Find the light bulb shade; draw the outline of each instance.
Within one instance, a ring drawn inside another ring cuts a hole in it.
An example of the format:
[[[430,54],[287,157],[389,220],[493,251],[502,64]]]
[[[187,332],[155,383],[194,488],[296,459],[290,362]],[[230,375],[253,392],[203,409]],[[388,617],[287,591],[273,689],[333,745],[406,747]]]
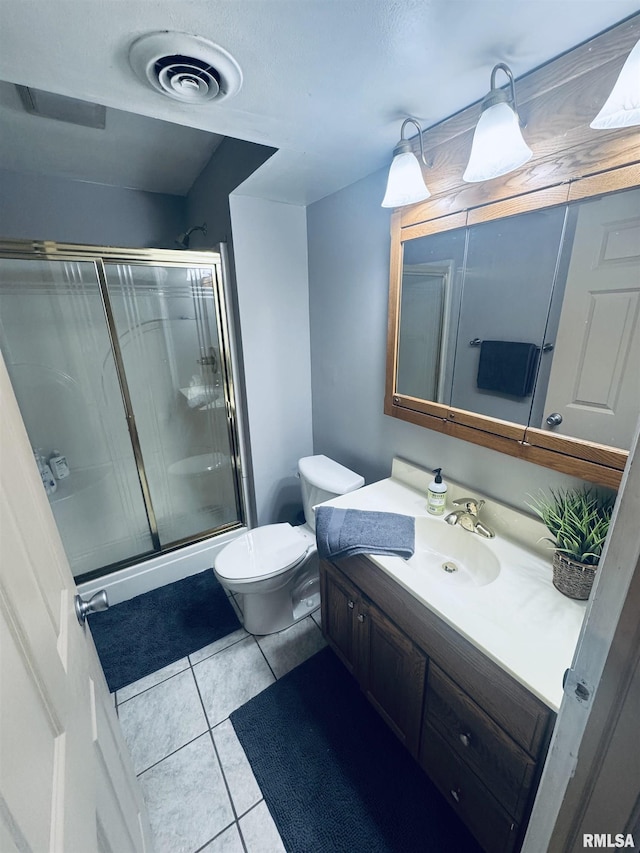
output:
[[[426,186],[418,160],[412,152],[403,152],[395,156],[390,167],[385,195],[381,206],[388,208],[398,207],[423,201],[429,198],[431,194]]]
[[[640,124],[640,40],[629,55],[607,100],[598,114],[589,126],[594,129],[609,129],[627,127]]]
[[[523,139],[517,115],[508,103],[502,102],[489,107],[482,112],[474,133],[471,155],[463,177],[464,182],[478,182],[488,180],[509,173],[527,162],[532,156],[532,152]]]

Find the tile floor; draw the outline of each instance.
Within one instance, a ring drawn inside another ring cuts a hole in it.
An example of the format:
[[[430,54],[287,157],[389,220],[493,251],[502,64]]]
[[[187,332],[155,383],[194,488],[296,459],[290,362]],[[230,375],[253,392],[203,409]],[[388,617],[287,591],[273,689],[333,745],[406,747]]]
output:
[[[279,634],[255,638],[242,629],[126,687],[115,693],[115,702],[124,736],[130,749],[149,813],[157,853],[283,853],[284,847],[229,718],[229,714],[326,645],[319,628],[320,610]]]

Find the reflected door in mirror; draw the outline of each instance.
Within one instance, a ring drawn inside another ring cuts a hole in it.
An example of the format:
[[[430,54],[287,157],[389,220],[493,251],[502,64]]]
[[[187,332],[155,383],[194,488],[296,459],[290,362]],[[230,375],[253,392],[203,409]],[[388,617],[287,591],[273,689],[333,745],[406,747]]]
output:
[[[444,385],[444,373],[448,340],[447,311],[449,300],[449,270],[430,269],[428,264],[405,265],[403,272],[401,308],[402,335],[399,343],[397,385],[403,394],[421,399],[440,401]]]
[[[579,207],[553,363],[545,406],[545,413],[557,412],[562,418],[560,425],[544,425],[555,432],[616,447],[629,448],[638,416],[640,396],[640,190],[633,190],[582,203]]]

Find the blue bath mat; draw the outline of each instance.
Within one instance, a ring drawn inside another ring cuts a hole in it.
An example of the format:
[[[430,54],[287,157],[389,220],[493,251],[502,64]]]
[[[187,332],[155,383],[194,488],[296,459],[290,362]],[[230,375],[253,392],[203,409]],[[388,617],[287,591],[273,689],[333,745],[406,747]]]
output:
[[[89,617],[89,624],[110,691],[117,690],[231,633],[240,627],[240,623],[225,592],[210,569],[143,594]]]
[[[231,719],[288,853],[361,853],[481,853],[481,849],[448,804],[365,699],[357,684],[327,647],[230,715]]]

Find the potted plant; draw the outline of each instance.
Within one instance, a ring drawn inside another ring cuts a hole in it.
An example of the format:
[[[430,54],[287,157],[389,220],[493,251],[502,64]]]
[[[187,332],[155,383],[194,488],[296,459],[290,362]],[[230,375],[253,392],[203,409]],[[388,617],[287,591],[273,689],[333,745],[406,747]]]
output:
[[[555,548],[553,560],[553,583],[558,590],[569,597],[583,600],[588,599],[609,527],[616,495],[603,495],[591,488],[551,491],[551,498],[542,493],[528,505],[536,512],[552,535],[549,540]]]

